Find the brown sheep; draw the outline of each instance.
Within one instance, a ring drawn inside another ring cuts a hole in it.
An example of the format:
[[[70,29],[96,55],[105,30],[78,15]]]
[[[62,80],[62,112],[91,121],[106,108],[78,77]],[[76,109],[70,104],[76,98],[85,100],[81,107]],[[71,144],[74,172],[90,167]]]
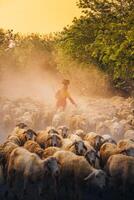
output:
[[[84,130],[87,129],[87,121],[85,117],[81,115],[73,115],[70,120],[69,122],[69,126],[71,130],[75,130],[80,129]]]
[[[68,138],[73,142],[82,140],[80,136],[74,134],[70,134]]]
[[[59,161],[61,165],[62,176],[65,177],[63,176],[70,178],[70,177],[73,178],[74,176],[75,184],[80,184],[84,181],[90,182],[90,187],[92,184],[97,186],[101,188],[102,188],[105,186],[106,174],[101,170],[94,169],[87,161],[84,157],[75,155],[74,153],[66,151],[59,151],[54,154],[54,155]]]
[[[7,139],[7,142],[11,142],[19,146],[23,146],[27,140],[27,138],[25,132],[22,133],[10,135]]]
[[[118,188],[119,191],[119,188],[123,190],[124,193],[126,190],[133,189],[134,185],[134,158],[130,156],[127,156],[119,154],[118,155],[114,155],[109,158],[107,162],[107,169],[108,173],[111,178],[111,180],[110,185],[116,189]]]
[[[41,148],[45,149],[46,147],[46,143],[49,136],[53,134],[58,134],[56,135],[60,134],[52,127],[47,127],[45,131],[40,131],[37,135],[36,139],[35,139],[37,143],[41,146]]]
[[[127,139],[134,139],[134,130],[127,130],[124,135],[124,138]]]
[[[93,132],[91,132],[87,134],[86,135],[84,138],[84,140],[88,141],[91,146],[93,146],[93,147],[97,152],[99,150],[104,141],[103,137]]]
[[[86,137],[86,132],[85,132],[81,129],[77,129],[79,130],[74,131],[74,134],[78,135],[78,136],[82,138],[80,139],[84,139],[85,135]]]
[[[121,140],[117,143],[117,147],[123,150],[129,147],[134,147],[134,140],[132,139],[123,139]]]
[[[36,133],[32,130],[30,129],[27,130],[23,129],[19,129],[16,133],[13,133],[8,136],[7,141],[10,142],[11,142],[19,146],[23,146],[24,145],[26,141],[31,140],[32,140],[35,135],[36,137]]]
[[[46,141],[46,147],[54,146],[55,147],[61,147],[62,145],[62,139],[59,135],[55,134],[53,134],[49,136],[48,137]]]
[[[36,138],[35,141],[39,144],[41,148],[45,149],[46,145],[46,141],[48,136],[48,133],[46,131],[42,131],[38,133]]]
[[[40,181],[40,184],[38,184],[38,188],[39,194],[41,194],[43,185],[41,185],[41,183],[44,184],[44,181],[45,175],[49,174],[53,177],[57,177],[59,175],[60,171],[60,168],[57,159],[53,157],[50,157],[44,160],[41,160],[37,154],[32,153],[21,147],[19,147],[12,151],[9,161],[7,175],[7,181],[10,187],[12,186],[13,182],[20,177],[23,178],[23,189],[22,198],[26,191],[29,184],[29,181],[36,182]]]
[[[63,138],[67,138],[69,133],[67,132],[69,132],[69,128],[66,126],[59,126],[57,129],[59,133]]]
[[[57,153],[55,152],[60,151],[60,148],[58,147],[51,147],[53,146],[49,147],[44,150],[42,158],[44,159],[54,155],[54,153]]]
[[[64,150],[70,151],[77,155],[84,155],[86,153],[87,149],[86,144],[85,146],[84,141],[80,140],[79,141],[75,141],[70,144],[72,145],[68,145]]]
[[[62,141],[62,148],[61,146],[62,150],[67,150],[65,149],[72,145],[72,141],[68,138],[63,138]]]
[[[27,129],[27,125],[23,123],[18,123],[20,124],[17,124],[13,131],[7,136],[10,137],[12,135],[21,134],[19,133],[24,133]]]
[[[110,136],[112,135],[106,134],[101,136],[103,137],[103,144],[108,142],[109,143],[117,144],[115,140]]]
[[[100,149],[100,156],[101,166],[102,168],[106,165],[107,161],[108,160],[110,156],[117,154],[123,153],[123,152],[119,147],[118,149],[117,145],[110,143],[106,143],[102,145]]]
[[[99,164],[97,163],[99,163],[99,159],[100,159],[98,155],[98,152],[90,145],[89,145],[87,141],[84,141],[85,146],[86,144],[87,149],[86,153],[84,155],[86,159],[89,163],[90,165],[96,168],[100,168]]]
[[[19,146],[14,143],[10,142],[6,141],[8,142],[5,142],[2,146],[1,144],[0,151],[0,163],[3,168],[4,174],[6,177],[8,163],[9,161],[10,155],[14,149],[18,147]]]
[[[36,136],[37,136],[36,132],[31,129],[29,129],[24,132],[26,136],[27,140],[35,140]]]
[[[42,158],[44,151],[37,142],[30,140],[26,142],[24,146],[24,148],[28,150],[28,151],[32,153],[36,153],[40,158]]]

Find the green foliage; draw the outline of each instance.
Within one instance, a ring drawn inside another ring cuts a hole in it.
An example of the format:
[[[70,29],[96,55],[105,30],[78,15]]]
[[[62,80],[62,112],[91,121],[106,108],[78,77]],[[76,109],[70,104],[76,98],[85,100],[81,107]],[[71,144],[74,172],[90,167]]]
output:
[[[100,69],[109,74],[114,85],[118,88],[126,89],[128,84],[133,90],[134,74],[134,0],[117,0],[113,1],[107,0],[78,0],[77,4],[81,10],[82,8],[83,15],[78,19],[75,18],[72,25],[64,29],[58,36],[57,44],[60,49],[62,49],[63,53],[72,57],[72,58],[85,63],[92,63],[97,65]]]

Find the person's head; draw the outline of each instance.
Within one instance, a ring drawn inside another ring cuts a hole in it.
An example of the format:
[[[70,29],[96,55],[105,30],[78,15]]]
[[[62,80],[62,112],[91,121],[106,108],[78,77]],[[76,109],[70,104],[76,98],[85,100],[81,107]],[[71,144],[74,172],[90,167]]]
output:
[[[64,88],[67,89],[70,83],[70,81],[66,79],[65,78],[62,82]]]

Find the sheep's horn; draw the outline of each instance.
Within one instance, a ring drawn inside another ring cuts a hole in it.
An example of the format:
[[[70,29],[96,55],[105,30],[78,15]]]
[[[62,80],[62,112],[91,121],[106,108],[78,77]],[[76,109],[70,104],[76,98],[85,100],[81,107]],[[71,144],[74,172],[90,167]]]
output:
[[[69,147],[70,148],[75,145],[76,141],[72,143]]]
[[[52,136],[48,137],[46,141],[50,140],[52,137],[50,137]]]
[[[93,172],[86,177],[83,179],[86,181],[93,177],[94,176],[94,172]]]

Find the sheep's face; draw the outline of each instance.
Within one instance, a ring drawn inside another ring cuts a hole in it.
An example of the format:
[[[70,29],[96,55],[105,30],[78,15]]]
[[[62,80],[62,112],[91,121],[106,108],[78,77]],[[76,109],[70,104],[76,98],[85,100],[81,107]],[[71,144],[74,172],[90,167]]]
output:
[[[79,137],[83,137],[84,135],[84,131],[80,129],[78,130],[76,130],[75,134],[79,136]]]
[[[95,138],[95,144],[94,148],[98,151],[103,143],[104,141],[104,140],[101,136],[97,135]]]
[[[92,182],[96,184],[95,185],[102,189],[103,188],[105,187],[106,183],[106,176],[105,172],[104,172],[101,170],[100,170],[96,173],[95,174],[95,175],[92,181],[94,181]]]
[[[54,177],[55,177],[59,176],[60,172],[60,164],[56,158],[52,157],[51,157],[49,158],[48,158],[45,165],[47,172],[48,173],[52,175]]]
[[[87,150],[87,149],[83,141],[79,141],[75,142],[74,146],[75,144],[76,153],[79,155],[84,155]]]
[[[88,162],[94,167],[95,167],[96,158],[98,158],[97,152],[93,150],[90,150],[86,152],[85,157]]]
[[[27,140],[34,140],[36,133],[32,130],[30,129],[25,132]]]
[[[51,135],[47,140],[47,147],[52,146],[56,147],[60,147],[61,145],[61,141],[60,137],[55,134]]]
[[[105,187],[106,183],[106,173],[104,171],[100,170],[95,170],[97,171],[93,172],[87,177],[84,179],[87,181],[91,184],[101,189],[103,189]]]
[[[121,153],[125,155],[134,157],[134,148],[132,147],[127,149],[126,149]]]
[[[63,138],[67,138],[68,137],[68,133],[69,129],[65,126],[61,127],[58,128],[60,129],[58,129]]]

